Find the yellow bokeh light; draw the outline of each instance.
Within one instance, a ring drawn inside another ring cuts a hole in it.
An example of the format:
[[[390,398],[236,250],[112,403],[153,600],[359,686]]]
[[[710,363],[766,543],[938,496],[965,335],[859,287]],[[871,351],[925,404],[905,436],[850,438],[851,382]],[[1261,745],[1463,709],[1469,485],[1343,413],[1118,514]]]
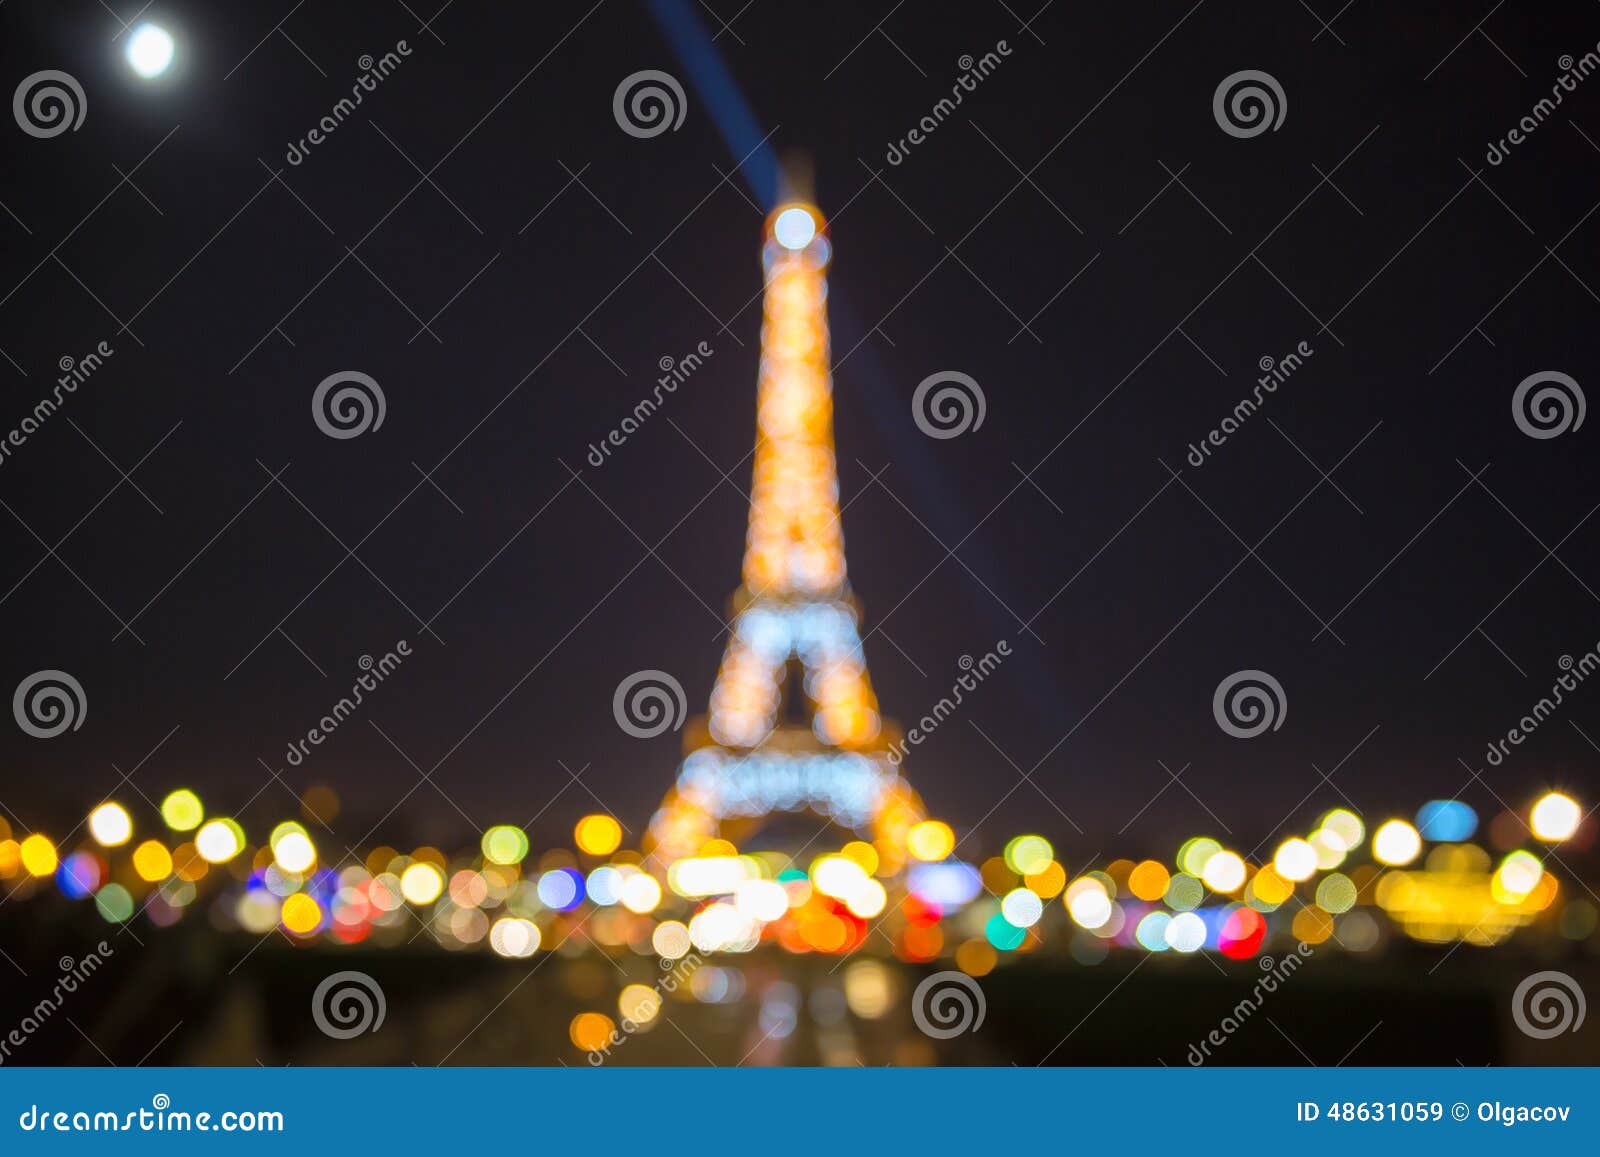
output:
[[[199,826],[204,817],[204,810],[199,798],[193,791],[186,789],[178,789],[166,796],[161,805],[161,812],[164,821],[171,830],[183,832],[192,830]]]
[[[569,1037],[574,1045],[579,1049],[586,1052],[600,1051],[608,1046],[616,1029],[615,1024],[610,1017],[598,1012],[584,1012],[573,1018],[569,1026]]]
[[[1539,799],[1532,809],[1530,817],[1530,825],[1535,837],[1544,842],[1554,843],[1566,840],[1575,834],[1583,818],[1579,805],[1569,797],[1559,792],[1550,792]]]
[[[992,971],[998,962],[998,951],[985,940],[975,938],[964,941],[957,949],[955,956],[957,965],[962,971],[974,977],[982,977]]]
[[[1194,837],[1184,842],[1179,851],[1175,861],[1178,868],[1185,873],[1197,877],[1201,875],[1208,860],[1222,850],[1220,843],[1209,837]]]
[[[23,868],[35,877],[48,876],[56,870],[59,862],[55,846],[49,838],[36,832],[20,842],[19,855]]]
[[[1054,858],[1054,850],[1050,843],[1041,836],[1033,835],[1024,835],[1011,840],[1005,847],[1003,855],[1005,865],[1018,875],[1022,876],[1043,870]]]
[[[107,802],[95,808],[88,817],[88,826],[91,837],[104,848],[118,847],[128,842],[132,834],[132,822],[128,812],[119,803]]]
[[[1058,895],[1066,885],[1066,872],[1062,865],[1052,860],[1043,870],[1025,876],[1024,885],[1042,899],[1051,899]]]
[[[286,898],[281,909],[280,918],[286,930],[298,935],[308,935],[317,929],[322,919],[322,909],[312,897],[303,893],[296,893]]]
[[[196,833],[194,845],[199,855],[209,863],[216,864],[225,863],[239,854],[244,848],[242,834],[237,824],[230,820],[214,819],[203,824]]]
[[[1163,864],[1154,860],[1145,860],[1134,867],[1128,878],[1129,891],[1137,898],[1147,902],[1157,902],[1164,896],[1170,881],[1170,874]]]
[[[443,892],[445,881],[443,873],[431,863],[414,862],[405,869],[400,878],[401,893],[407,902],[417,906],[432,904]]]
[[[928,862],[941,861],[950,855],[955,845],[955,834],[948,824],[937,820],[925,820],[912,826],[907,835],[908,851],[917,859]]]
[[[1325,814],[1319,824],[1320,829],[1337,837],[1343,851],[1348,852],[1353,851],[1365,837],[1365,827],[1358,815],[1348,809],[1338,808]]]
[[[1316,906],[1306,906],[1296,914],[1291,924],[1291,932],[1298,939],[1309,946],[1324,943],[1333,933],[1333,918],[1329,913]]]
[[[136,872],[143,881],[157,883],[167,878],[172,873],[173,863],[171,855],[162,843],[154,839],[144,841],[134,851],[132,861]]]
[[[1284,903],[1293,895],[1294,889],[1293,883],[1285,879],[1272,865],[1263,868],[1252,877],[1250,884],[1250,891],[1256,899],[1267,905],[1275,907]]]
[[[1401,866],[1415,861],[1421,850],[1421,839],[1416,829],[1406,821],[1395,819],[1384,823],[1373,833],[1372,846],[1373,857],[1381,863],[1392,866]]]
[[[620,846],[623,831],[618,821],[609,815],[601,814],[591,814],[580,819],[574,830],[575,841],[580,850],[590,855],[599,856],[609,855]]]
[[[1507,855],[1494,875],[1491,886],[1498,901],[1516,903],[1528,895],[1539,883],[1544,874],[1543,866],[1539,860],[1528,852],[1518,850]]]
[[[840,854],[854,862],[868,875],[874,874],[878,869],[880,860],[876,849],[870,844],[859,840],[848,842],[842,849]]]
[[[651,987],[638,984],[631,984],[624,987],[619,995],[618,1002],[619,1012],[624,1019],[638,1025],[648,1024],[659,1015],[661,1004],[660,995]]]

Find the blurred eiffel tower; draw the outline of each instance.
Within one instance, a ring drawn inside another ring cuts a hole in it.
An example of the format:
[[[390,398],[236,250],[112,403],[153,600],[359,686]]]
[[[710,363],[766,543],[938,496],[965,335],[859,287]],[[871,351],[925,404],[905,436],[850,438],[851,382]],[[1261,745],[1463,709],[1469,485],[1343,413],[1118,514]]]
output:
[[[762,254],[765,284],[753,484],[742,584],[733,596],[731,632],[710,701],[710,713],[685,727],[685,755],[675,784],[650,823],[650,840],[665,861],[698,853],[707,840],[721,836],[739,844],[776,813],[809,813],[873,839],[885,868],[897,868],[905,853],[907,830],[925,817],[922,805],[889,757],[898,731],[880,714],[867,669],[859,628],[859,611],[847,581],[834,446],[826,277],[832,248],[822,212],[798,196],[771,213],[765,224]]]

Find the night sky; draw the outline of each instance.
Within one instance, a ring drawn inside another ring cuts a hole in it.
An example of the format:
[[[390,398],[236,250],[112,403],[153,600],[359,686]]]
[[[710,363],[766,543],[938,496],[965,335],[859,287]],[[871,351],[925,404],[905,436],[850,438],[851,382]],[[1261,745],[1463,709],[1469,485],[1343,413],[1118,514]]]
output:
[[[1600,522],[1593,419],[1554,438],[1528,437],[1512,417],[1517,384],[1547,370],[1594,388],[1600,328],[1600,79],[1580,80],[1497,165],[1485,157],[1600,39],[1596,5],[1284,3],[1019,4],[468,3],[155,3],[143,14],[178,33],[179,69],[156,84],[136,80],[121,57],[133,2],[10,0],[0,11],[4,92],[45,68],[71,73],[86,94],[82,127],[44,140],[0,125],[0,435],[19,426],[71,358],[115,350],[0,466],[0,623],[4,694],[41,668],[71,672],[88,699],[82,727],[48,741],[0,727],[0,805],[14,827],[67,827],[109,792],[135,807],[189,784],[253,833],[297,811],[290,791],[330,783],[346,803],[337,835],[352,844],[405,796],[373,838],[468,843],[488,823],[534,821],[535,841],[562,841],[584,811],[614,810],[637,838],[681,757],[679,734],[632,739],[612,719],[612,691],[637,669],[667,670],[704,712],[739,575],[754,429],[765,151],[809,153],[835,247],[831,292],[838,456],[846,541],[874,684],[886,714],[912,723],[1003,638],[1013,654],[906,763],[928,806],[985,852],[1022,830],[1043,830],[1072,858],[1155,852],[1202,830],[1250,850],[1349,802],[1374,820],[1455,794],[1490,812],[1551,785],[1596,800],[1600,681],[1583,685],[1496,768],[1484,755],[1600,637]],[[382,426],[350,440],[327,437],[312,419],[313,390],[343,369],[371,375],[387,399]],[[1288,703],[1279,729],[1233,739],[1212,716],[1217,684],[1246,668],[1273,674]],[[940,441],[912,421],[916,385],[941,370],[970,374],[987,402],[982,426]],[[612,98],[625,76],[667,71],[687,92],[681,127],[644,140],[621,131]],[[1282,124],[1247,138],[1222,131],[1212,107],[1219,82],[1242,69],[1270,73],[1286,95]],[[293,768],[285,751],[400,639],[413,652],[334,737]],[[601,467],[585,459],[675,360],[704,342],[715,352]],[[1199,468],[1185,460],[1276,360],[1306,344],[1305,362]],[[285,155],[400,40],[410,54],[298,165]],[[1009,53],[899,164],[885,155],[1001,40]]]

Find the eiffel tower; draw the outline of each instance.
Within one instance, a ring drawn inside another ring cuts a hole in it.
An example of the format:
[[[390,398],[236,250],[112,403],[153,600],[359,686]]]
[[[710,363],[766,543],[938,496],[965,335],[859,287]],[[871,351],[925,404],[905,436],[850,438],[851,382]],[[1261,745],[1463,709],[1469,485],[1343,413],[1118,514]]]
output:
[[[874,841],[882,866],[893,871],[904,861],[907,830],[925,817],[921,801],[888,757],[897,729],[881,716],[867,671],[855,601],[847,581],[833,435],[826,273],[832,253],[828,230],[818,207],[795,200],[776,209],[766,220],[762,253],[765,279],[754,472],[742,584],[732,598],[731,632],[710,700],[710,713],[685,726],[685,754],[677,779],[650,823],[650,841],[665,860],[697,854],[714,837],[740,843],[776,813],[809,813]]]

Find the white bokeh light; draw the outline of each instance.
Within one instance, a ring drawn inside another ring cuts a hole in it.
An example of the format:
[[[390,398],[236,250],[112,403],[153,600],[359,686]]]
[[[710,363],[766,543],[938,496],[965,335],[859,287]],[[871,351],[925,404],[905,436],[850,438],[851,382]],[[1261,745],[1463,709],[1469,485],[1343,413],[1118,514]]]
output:
[[[172,62],[175,48],[173,39],[167,31],[154,24],[144,23],[135,28],[130,35],[125,50],[126,59],[137,75],[147,79],[157,77],[166,71]]]
[[[774,223],[774,235],[782,247],[791,250],[804,249],[811,241],[816,233],[816,220],[805,207],[792,206],[779,214]]]

